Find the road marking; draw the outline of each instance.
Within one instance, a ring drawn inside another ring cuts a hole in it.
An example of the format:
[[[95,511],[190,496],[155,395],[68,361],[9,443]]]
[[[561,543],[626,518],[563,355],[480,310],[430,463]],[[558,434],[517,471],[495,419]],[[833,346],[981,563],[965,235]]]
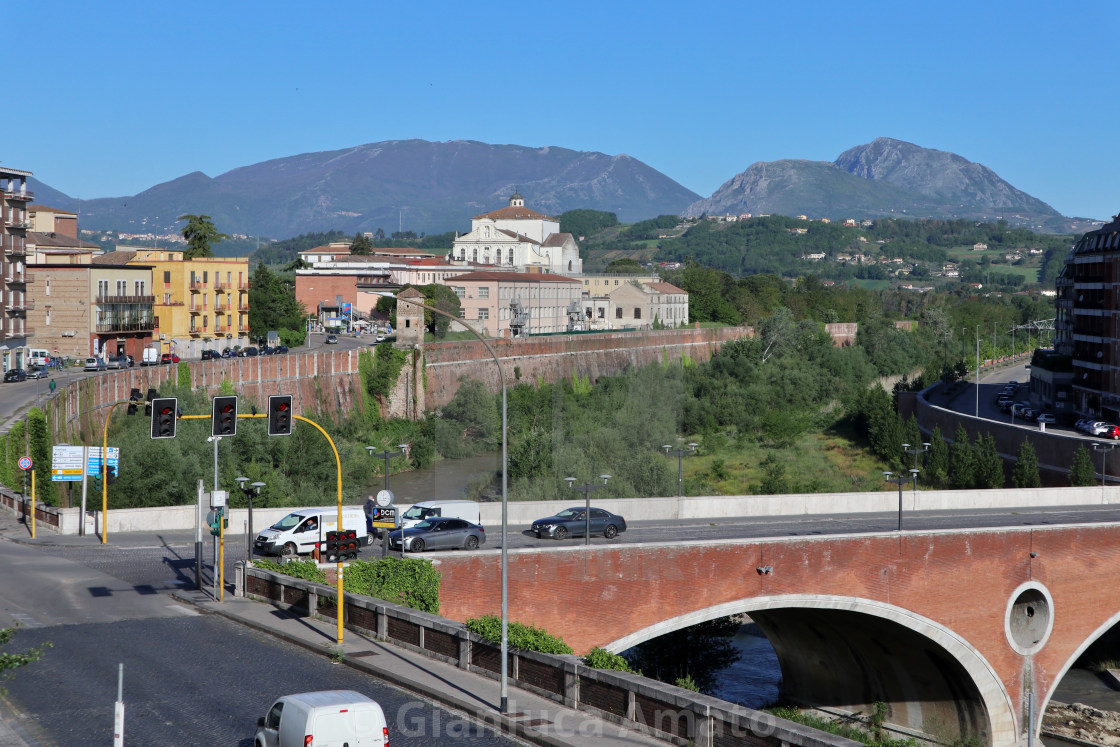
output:
[[[167,608],[177,612],[182,615],[189,616],[197,616],[201,614],[200,612],[194,609],[188,608],[178,604],[168,604]]]
[[[31,628],[44,627],[45,624],[28,615],[20,613],[13,613],[11,616],[17,623],[21,627]]]

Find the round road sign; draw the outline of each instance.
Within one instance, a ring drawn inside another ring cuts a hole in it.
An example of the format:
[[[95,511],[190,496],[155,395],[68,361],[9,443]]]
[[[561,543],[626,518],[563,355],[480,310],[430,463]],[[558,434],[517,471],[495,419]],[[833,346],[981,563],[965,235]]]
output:
[[[25,471],[31,469],[33,463],[31,458],[27,456],[23,456],[18,460],[18,464],[19,468]]]

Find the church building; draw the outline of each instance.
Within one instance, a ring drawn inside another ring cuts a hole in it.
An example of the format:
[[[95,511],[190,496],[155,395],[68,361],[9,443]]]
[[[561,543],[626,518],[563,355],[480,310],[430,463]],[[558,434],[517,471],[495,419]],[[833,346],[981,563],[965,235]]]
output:
[[[541,272],[566,275],[578,275],[583,271],[577,243],[571,233],[559,233],[559,220],[526,208],[521,194],[515,192],[510,198],[508,207],[473,217],[471,232],[454,239],[451,261],[486,265],[518,272]]]

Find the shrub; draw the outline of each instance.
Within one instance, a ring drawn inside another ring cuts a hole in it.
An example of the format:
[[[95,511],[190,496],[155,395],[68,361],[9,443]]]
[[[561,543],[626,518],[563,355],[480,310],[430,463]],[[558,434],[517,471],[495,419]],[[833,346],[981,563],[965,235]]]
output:
[[[266,570],[313,582],[325,584],[327,579],[325,574],[313,560],[291,560],[283,563],[262,559],[252,561],[256,567]]]
[[[373,597],[432,614],[439,614],[440,575],[428,559],[386,557],[372,562],[357,560],[350,562],[344,576],[344,588],[347,592]]]
[[[508,645],[513,649],[553,654],[571,654],[574,650],[559,638],[541,629],[509,620],[507,627]],[[497,644],[501,642],[501,618],[495,614],[478,618],[470,618],[465,622],[467,629],[489,642]]]
[[[583,657],[583,662],[588,666],[597,669],[602,669],[613,670],[636,673],[630,666],[626,659],[619,655],[612,653],[601,648],[595,647],[587,655]]]

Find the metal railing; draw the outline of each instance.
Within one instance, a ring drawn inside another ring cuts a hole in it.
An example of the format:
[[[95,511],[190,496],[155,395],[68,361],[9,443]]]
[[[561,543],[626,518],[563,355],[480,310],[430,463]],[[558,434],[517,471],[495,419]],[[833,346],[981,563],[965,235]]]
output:
[[[103,296],[99,296],[95,298],[95,303],[100,305],[117,304],[140,304],[153,305],[155,302],[155,295],[107,295]]]

